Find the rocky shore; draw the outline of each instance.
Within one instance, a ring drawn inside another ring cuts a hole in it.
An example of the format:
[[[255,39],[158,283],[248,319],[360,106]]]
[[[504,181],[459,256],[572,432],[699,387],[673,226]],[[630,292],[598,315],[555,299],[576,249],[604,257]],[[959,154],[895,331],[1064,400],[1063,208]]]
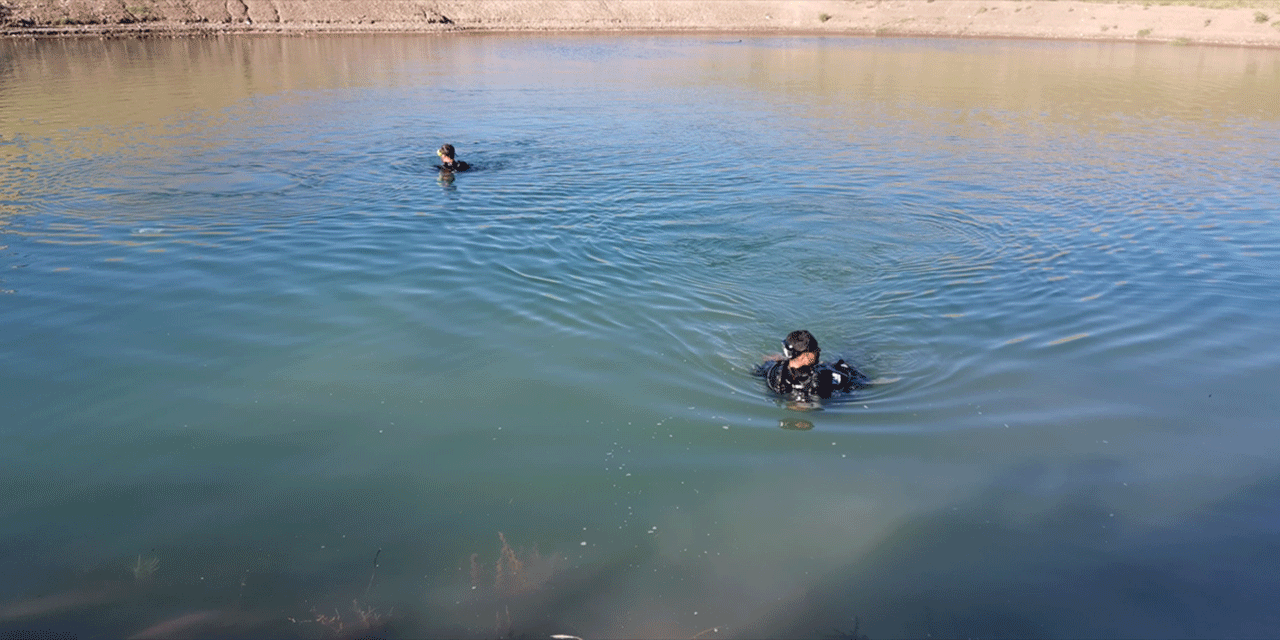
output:
[[[247,33],[526,31],[697,31],[919,36],[1040,38],[1051,39],[1153,41],[1174,43],[1280,47],[1280,0],[1203,0],[1115,2],[1073,0],[0,0],[0,35],[15,37],[82,35],[124,36]]]

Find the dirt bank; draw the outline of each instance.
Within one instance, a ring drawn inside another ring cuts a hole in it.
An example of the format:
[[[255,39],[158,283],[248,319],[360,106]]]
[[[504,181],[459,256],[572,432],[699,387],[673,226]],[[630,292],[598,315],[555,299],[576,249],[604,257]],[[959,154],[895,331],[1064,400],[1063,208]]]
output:
[[[260,33],[508,31],[724,31],[882,35],[963,36],[1164,41],[1187,44],[1217,44],[1280,47],[1280,0],[1184,0],[1180,3],[1031,0],[0,0],[0,35],[19,36],[95,34],[126,35],[176,35],[234,32]]]

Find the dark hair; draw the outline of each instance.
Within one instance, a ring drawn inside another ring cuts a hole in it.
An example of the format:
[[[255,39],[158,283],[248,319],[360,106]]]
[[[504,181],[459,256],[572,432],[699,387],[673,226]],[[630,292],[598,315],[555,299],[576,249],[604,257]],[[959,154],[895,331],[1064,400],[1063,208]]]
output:
[[[806,330],[796,330],[788,334],[783,342],[786,347],[797,354],[812,352],[816,353],[820,352],[818,342],[814,336]]]
[[[445,156],[451,159],[455,158],[455,149],[453,145],[447,143],[440,146],[440,152]]]

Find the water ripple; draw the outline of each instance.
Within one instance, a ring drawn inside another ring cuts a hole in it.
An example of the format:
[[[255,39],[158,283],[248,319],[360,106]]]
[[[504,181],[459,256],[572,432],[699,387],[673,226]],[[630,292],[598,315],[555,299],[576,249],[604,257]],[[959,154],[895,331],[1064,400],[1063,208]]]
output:
[[[1013,464],[1063,471],[1104,461],[1136,487],[1092,479],[1096,502],[1142,508],[1273,458],[1275,403],[1267,386],[1280,370],[1274,166],[1280,166],[1274,79],[1241,66],[1258,53],[1128,45],[827,38],[748,39],[729,48],[702,37],[493,36],[0,43],[20,63],[3,67],[5,125],[0,134],[0,348],[4,352],[5,466],[25,487],[0,506],[18,532],[66,530],[61,494],[101,496],[93,541],[56,540],[12,574],[40,577],[49,564],[79,567],[104,561],[65,551],[125,556],[167,541],[173,549],[216,547],[237,536],[318,574],[355,557],[338,536],[387,522],[358,552],[405,540],[458,550],[517,528],[588,556],[644,539],[674,545],[680,534],[646,534],[658,522],[682,523],[692,539],[765,552],[731,566],[734,578],[763,556],[799,590],[812,587],[805,558],[851,535],[849,521],[895,540],[927,513],[981,512],[966,500],[1011,481],[991,475]],[[828,359],[844,358],[873,378],[870,387],[819,406],[790,406],[771,397],[751,372],[796,327],[815,332]],[[223,479],[199,523],[173,523],[109,486],[159,492],[182,473]],[[1020,538],[1129,563],[1101,526],[1076,510],[1061,516],[1087,533],[1028,528]],[[476,170],[441,177],[431,151],[451,141]],[[847,506],[855,499],[902,509],[858,518]],[[706,578],[685,555],[683,539],[663,560]],[[465,557],[439,559],[439,575],[452,575]],[[1161,526],[1196,508],[1178,502]]]

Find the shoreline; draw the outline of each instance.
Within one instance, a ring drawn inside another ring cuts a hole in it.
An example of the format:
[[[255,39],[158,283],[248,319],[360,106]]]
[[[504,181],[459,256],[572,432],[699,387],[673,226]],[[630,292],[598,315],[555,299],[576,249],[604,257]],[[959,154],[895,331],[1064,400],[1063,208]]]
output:
[[[457,33],[734,33],[758,35],[837,35],[903,37],[955,37],[1134,42],[1280,48],[1280,0],[1235,3],[1209,2],[1165,4],[1056,0],[337,0],[130,0],[130,5],[118,0],[0,0],[0,36],[8,39],[78,37],[204,37],[236,34],[271,35]]]

